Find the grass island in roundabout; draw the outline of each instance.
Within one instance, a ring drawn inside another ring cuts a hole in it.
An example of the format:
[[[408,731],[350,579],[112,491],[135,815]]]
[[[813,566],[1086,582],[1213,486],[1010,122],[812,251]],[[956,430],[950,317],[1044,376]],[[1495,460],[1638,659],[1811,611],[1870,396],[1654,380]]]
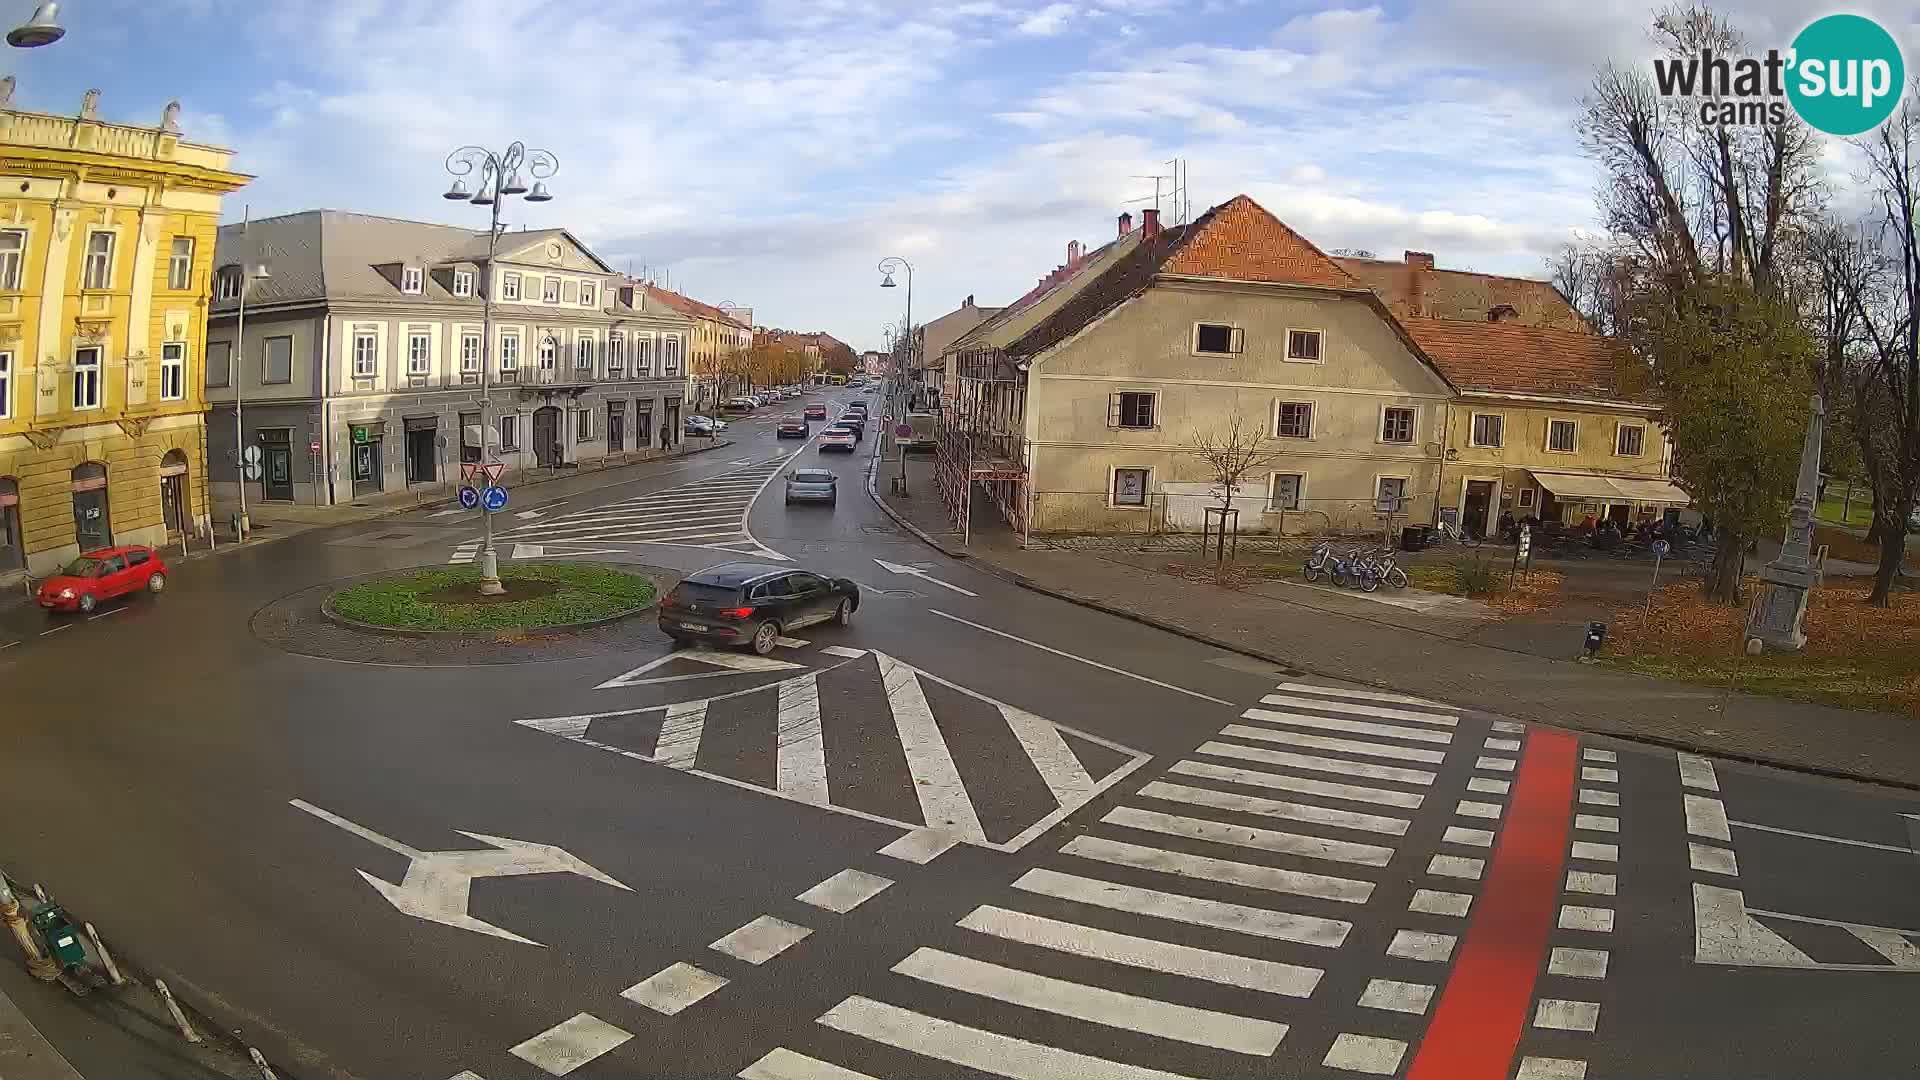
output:
[[[598,565],[558,562],[554,563],[502,563],[499,575],[507,590],[503,596],[480,595],[477,566],[420,568],[361,580],[334,592],[325,602],[326,611],[337,620],[372,628],[411,632],[486,632],[547,630],[598,624],[652,608],[658,589],[649,577]]]

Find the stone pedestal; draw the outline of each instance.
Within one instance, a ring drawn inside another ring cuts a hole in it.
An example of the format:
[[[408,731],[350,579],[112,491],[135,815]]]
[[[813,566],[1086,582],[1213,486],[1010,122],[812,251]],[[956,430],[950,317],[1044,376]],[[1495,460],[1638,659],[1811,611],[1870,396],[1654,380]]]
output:
[[[1818,576],[1812,565],[1813,512],[1818,486],[1820,454],[1825,409],[1817,392],[1812,399],[1808,429],[1803,448],[1796,492],[1780,555],[1761,570],[1762,589],[1750,608],[1746,631],[1749,643],[1757,640],[1767,650],[1797,652],[1805,647],[1804,621],[1812,588]]]

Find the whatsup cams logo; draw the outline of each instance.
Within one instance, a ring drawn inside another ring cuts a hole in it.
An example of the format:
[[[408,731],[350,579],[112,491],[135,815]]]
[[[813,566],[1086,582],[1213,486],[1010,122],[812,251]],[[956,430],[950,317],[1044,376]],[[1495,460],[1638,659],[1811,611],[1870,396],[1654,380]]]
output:
[[[1814,129],[1838,136],[1852,136],[1875,128],[1892,114],[1906,86],[1906,69],[1897,40],[1875,21],[1858,15],[1836,13],[1805,26],[1787,50],[1769,49],[1764,56],[1726,56],[1704,48],[1698,54],[1655,59],[1655,82],[1662,97],[1698,99],[1698,117],[1703,126],[1783,124],[1789,107]]]

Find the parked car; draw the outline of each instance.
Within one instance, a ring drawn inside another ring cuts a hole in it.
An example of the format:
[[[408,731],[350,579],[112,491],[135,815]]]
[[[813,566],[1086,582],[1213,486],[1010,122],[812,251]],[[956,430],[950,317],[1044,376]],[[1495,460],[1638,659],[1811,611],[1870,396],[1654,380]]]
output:
[[[850,435],[856,443],[860,442],[864,435],[864,423],[844,418],[828,426],[827,431],[843,431]]]
[[[835,473],[822,469],[798,469],[786,475],[785,501],[789,506],[795,502],[824,502],[830,505],[837,504],[837,479]]]
[[[82,554],[40,585],[37,595],[39,606],[50,611],[92,613],[102,601],[144,590],[157,594],[165,589],[168,569],[154,548],[143,546],[118,546]]]
[[[765,563],[735,562],[710,566],[686,577],[661,600],[657,615],[661,630],[679,645],[699,641],[730,645],[746,645],[762,656],[771,653],[782,634],[823,621],[847,626],[860,601],[858,585],[853,581]]]
[[[748,396],[740,396],[728,400],[723,406],[724,410],[744,413],[753,411],[760,406],[756,399]]]
[[[851,430],[837,426],[831,426],[823,431],[818,441],[818,450],[823,453],[829,450],[852,452],[859,440],[857,435]]]
[[[778,438],[807,438],[811,433],[811,427],[805,420],[799,417],[787,417],[779,423],[776,433]]]
[[[687,435],[698,435],[711,436],[717,434],[718,429],[710,418],[698,415],[687,416],[683,424],[683,432]]]

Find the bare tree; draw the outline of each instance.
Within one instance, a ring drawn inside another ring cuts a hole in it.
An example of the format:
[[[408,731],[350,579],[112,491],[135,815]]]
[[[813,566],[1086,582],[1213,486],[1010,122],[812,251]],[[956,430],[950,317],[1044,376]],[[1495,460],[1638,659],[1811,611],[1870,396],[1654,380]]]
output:
[[[1268,437],[1263,427],[1247,423],[1237,410],[1224,428],[1193,432],[1186,450],[1205,463],[1211,482],[1217,488],[1222,509],[1230,508],[1248,476],[1274,461],[1282,452]],[[1224,532],[1226,522],[1223,514],[1222,527]]]

